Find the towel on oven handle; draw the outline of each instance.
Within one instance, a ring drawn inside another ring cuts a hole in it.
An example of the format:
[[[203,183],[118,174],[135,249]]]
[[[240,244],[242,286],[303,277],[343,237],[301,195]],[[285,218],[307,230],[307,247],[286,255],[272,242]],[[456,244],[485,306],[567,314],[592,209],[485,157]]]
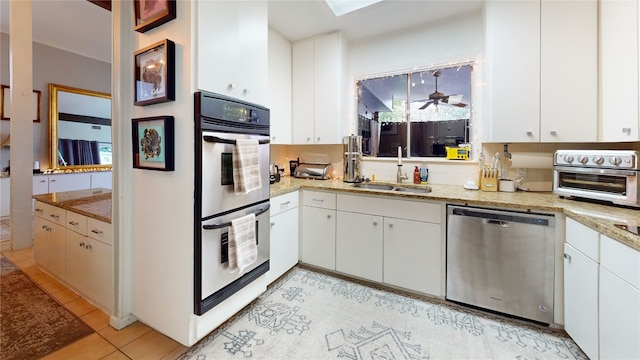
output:
[[[258,151],[258,140],[252,139],[237,139],[233,151],[233,172],[234,190],[236,194],[248,193],[261,187],[261,178]]]
[[[229,245],[228,252],[229,268],[232,273],[238,270],[241,274],[245,268],[257,261],[257,255],[255,214],[251,213],[231,221],[231,225],[229,233]]]

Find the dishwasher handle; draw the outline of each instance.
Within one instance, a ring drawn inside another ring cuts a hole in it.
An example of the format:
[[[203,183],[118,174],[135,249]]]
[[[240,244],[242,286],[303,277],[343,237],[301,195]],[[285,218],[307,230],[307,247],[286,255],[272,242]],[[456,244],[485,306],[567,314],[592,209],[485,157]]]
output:
[[[488,219],[484,219],[483,222],[488,225],[494,225],[498,226],[502,228],[510,228],[512,225],[512,223],[510,222],[500,220]]]
[[[506,227],[504,224],[509,223],[521,223],[531,225],[536,225],[552,227],[554,226],[553,215],[545,216],[541,214],[529,214],[514,212],[509,212],[490,210],[472,208],[456,207],[451,207],[449,210],[449,214],[465,217],[469,217],[482,219],[484,223]]]

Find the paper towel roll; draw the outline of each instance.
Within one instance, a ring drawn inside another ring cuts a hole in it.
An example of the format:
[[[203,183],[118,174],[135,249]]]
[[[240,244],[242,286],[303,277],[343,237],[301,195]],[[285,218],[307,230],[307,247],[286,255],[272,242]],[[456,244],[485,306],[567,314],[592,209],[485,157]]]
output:
[[[511,168],[546,169],[551,169],[553,166],[553,153],[511,153]]]

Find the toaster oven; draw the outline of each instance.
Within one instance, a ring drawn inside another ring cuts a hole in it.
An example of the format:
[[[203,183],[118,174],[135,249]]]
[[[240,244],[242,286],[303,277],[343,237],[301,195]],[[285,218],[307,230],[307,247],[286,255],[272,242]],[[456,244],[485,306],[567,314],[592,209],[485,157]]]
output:
[[[553,192],[562,197],[567,197],[587,199],[609,202],[614,204],[635,207],[640,207],[638,174],[639,170],[638,155],[636,151],[628,150],[559,150],[554,154]]]

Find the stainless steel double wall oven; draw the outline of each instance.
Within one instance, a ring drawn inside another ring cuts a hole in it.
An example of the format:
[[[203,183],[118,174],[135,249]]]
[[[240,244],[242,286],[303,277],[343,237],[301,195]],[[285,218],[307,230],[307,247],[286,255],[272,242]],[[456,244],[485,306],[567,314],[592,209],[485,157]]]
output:
[[[270,242],[269,233],[269,110],[263,107],[220,95],[200,91],[194,95],[195,129],[194,269],[194,314],[201,315],[226,299],[268,271]],[[229,271],[228,260],[228,234],[232,220],[251,213],[256,214],[256,239],[259,259],[241,274]],[[245,194],[236,194],[234,190],[232,154],[237,139],[256,139],[258,143],[258,150],[261,178],[261,188]]]

